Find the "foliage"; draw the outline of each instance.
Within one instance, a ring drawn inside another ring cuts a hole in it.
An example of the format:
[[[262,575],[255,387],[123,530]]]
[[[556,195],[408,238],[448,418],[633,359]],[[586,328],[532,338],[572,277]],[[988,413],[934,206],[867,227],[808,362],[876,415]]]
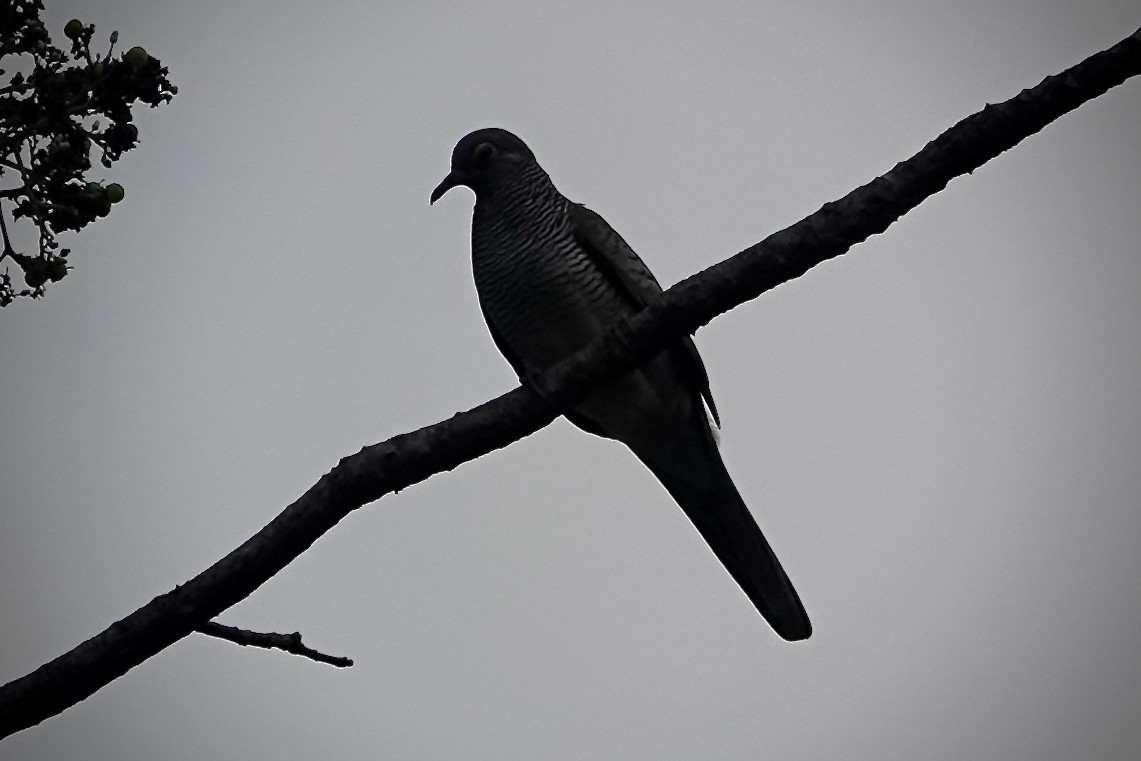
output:
[[[48,282],[57,282],[67,275],[69,249],[60,249],[56,237],[59,232],[78,231],[109,212],[125,193],[118,183],[104,184],[89,177],[95,151],[105,169],[138,144],[138,130],[132,122],[132,108],[138,101],[154,107],[171,100],[177,89],[167,79],[168,70],[139,46],[115,56],[118,33],[112,31],[105,55],[93,54],[90,47],[95,27],[73,18],[63,29],[71,44],[68,52],[54,46],[40,15],[43,0],[0,0],[0,125],[0,223],[4,246],[0,261],[18,264],[27,287],[18,291],[6,266],[0,274],[0,306],[7,306],[19,297],[42,297]],[[13,251],[5,219],[10,208],[13,219],[36,225],[39,251],[24,254]]]

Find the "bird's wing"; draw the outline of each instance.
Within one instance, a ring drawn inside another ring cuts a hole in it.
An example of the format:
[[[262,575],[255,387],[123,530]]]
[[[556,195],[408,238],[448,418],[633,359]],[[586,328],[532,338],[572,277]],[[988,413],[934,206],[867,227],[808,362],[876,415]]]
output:
[[[651,271],[627,243],[601,216],[580,204],[570,202],[568,210],[572,232],[577,243],[637,311],[642,309],[663,290]],[[707,372],[691,336],[685,336],[680,342],[679,356],[690,379],[700,391],[716,424],[720,427],[720,420],[711,394]]]
[[[580,204],[569,203],[569,214],[572,231],[576,241],[599,267],[619,288],[625,297],[638,309],[643,308],[663,290],[651,271],[619,234],[598,214]]]

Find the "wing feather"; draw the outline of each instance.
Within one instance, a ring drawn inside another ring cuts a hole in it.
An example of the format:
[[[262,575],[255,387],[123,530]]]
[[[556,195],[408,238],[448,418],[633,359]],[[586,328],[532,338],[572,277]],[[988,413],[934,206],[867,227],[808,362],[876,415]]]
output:
[[[601,216],[584,206],[571,202],[568,209],[572,231],[577,243],[615,285],[636,311],[642,309],[664,291],[648,267],[626,242]],[[711,394],[707,372],[691,336],[684,336],[675,352],[693,384],[705,401],[716,425],[720,426],[720,420]]]

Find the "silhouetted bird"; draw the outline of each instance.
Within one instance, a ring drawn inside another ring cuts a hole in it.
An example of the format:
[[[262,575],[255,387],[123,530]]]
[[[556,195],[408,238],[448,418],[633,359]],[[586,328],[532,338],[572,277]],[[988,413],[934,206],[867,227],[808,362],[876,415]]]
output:
[[[469,186],[476,195],[472,227],[473,271],[480,304],[494,342],[520,377],[542,372],[593,341],[612,321],[640,310],[663,290],[645,264],[601,216],[561,195],[527,146],[511,132],[496,128],[477,130],[460,140],[452,154],[451,171],[430,196],[433,203],[454,186]],[[684,337],[639,368],[595,391],[566,415],[583,430],[625,443],[668,490],[745,593],[777,633],[789,641],[810,637],[810,621],[791,583],[729,477],[719,453],[709,416],[719,424],[706,373],[691,337]]]

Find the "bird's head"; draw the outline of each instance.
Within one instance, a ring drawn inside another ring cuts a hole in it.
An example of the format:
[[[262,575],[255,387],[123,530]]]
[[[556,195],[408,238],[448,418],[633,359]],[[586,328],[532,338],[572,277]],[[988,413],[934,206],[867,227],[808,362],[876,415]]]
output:
[[[488,191],[498,180],[507,178],[522,165],[536,161],[534,155],[524,142],[512,133],[500,128],[486,128],[472,132],[461,139],[454,148],[451,161],[451,171],[431,194],[431,203],[435,203],[442,195],[452,188],[461,185],[469,187],[478,194]]]

